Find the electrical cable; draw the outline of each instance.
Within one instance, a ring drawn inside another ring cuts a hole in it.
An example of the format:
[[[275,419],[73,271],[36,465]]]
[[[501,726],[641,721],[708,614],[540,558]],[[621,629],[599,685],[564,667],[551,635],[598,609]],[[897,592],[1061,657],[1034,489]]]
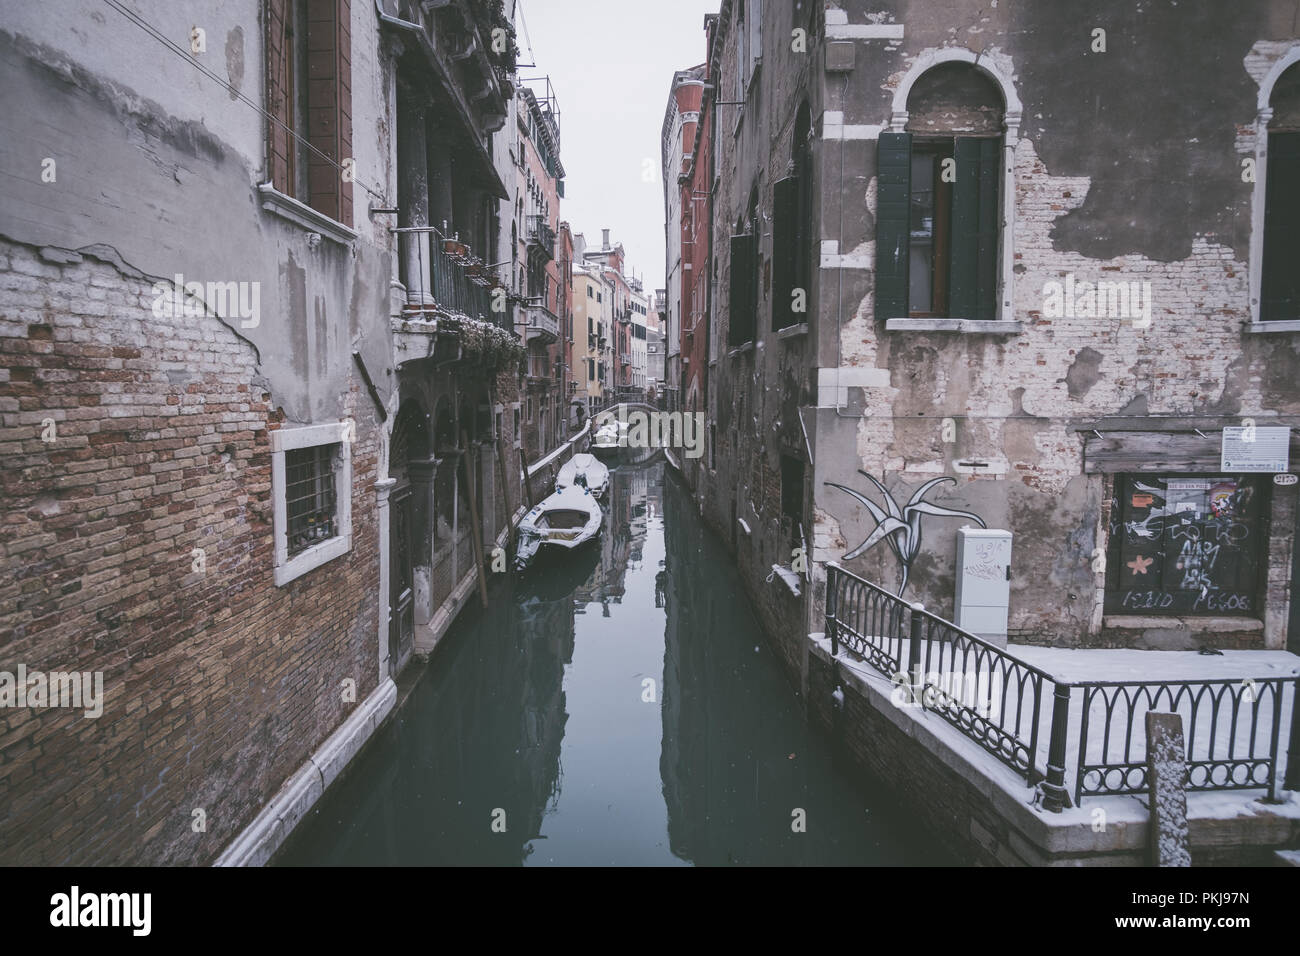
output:
[[[199,63],[189,51],[175,43],[141,16],[115,0],[103,0],[107,4],[230,93],[235,98],[243,102],[271,122],[280,126],[297,142],[343,173],[344,167],[305,139],[285,123],[251,100],[245,94]],[[356,177],[354,169],[350,179],[383,205],[387,205],[387,199]]]

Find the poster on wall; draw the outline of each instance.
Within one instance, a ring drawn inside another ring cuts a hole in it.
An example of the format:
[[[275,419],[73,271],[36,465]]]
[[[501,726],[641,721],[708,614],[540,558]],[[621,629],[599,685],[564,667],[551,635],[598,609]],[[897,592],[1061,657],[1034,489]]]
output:
[[[1230,426],[1223,429],[1221,449],[1221,470],[1251,473],[1275,473],[1289,471],[1289,452],[1290,428],[1286,426],[1257,427],[1253,426]]]

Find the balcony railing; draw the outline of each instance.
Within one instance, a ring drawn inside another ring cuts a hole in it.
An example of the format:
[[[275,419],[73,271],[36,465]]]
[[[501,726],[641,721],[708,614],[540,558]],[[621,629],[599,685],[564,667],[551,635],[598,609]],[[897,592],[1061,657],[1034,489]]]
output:
[[[1261,673],[1258,678],[1208,678],[1183,680],[1065,681],[833,564],[827,564],[825,630],[835,657],[844,646],[906,690],[909,705],[935,713],[1034,786],[1041,786],[1044,809],[1058,812],[1085,797],[1149,792],[1143,716],[1150,711],[1179,713],[1186,728],[1187,790],[1267,789],[1274,800],[1280,786],[1300,790],[1300,677]],[[1286,781],[1278,780],[1279,757],[1288,747]]]
[[[556,238],[555,232],[548,224],[545,217],[541,215],[528,215],[527,232],[528,244],[543,253],[546,259],[550,260],[555,258],[554,250]]]
[[[543,305],[526,305],[523,311],[526,324],[525,340],[529,342],[540,338],[548,344],[559,340],[559,322],[557,316]]]
[[[488,265],[472,254],[468,246],[455,239],[448,239],[433,227],[407,227],[397,229],[401,254],[401,277],[408,294],[408,312],[439,311],[464,315],[514,331],[509,306],[499,311],[493,308],[494,299],[504,300],[504,289]]]

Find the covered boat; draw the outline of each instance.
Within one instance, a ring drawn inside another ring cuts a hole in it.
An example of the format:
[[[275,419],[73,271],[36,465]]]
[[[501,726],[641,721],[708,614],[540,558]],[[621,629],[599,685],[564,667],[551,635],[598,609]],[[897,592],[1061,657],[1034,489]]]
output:
[[[590,453],[581,453],[573,456],[560,470],[556,479],[556,491],[571,487],[584,487],[590,490],[595,497],[600,498],[604,496],[609,484],[609,468]]]
[[[519,526],[515,560],[516,569],[522,570],[528,566],[541,548],[547,546],[572,550],[596,538],[603,521],[603,513],[590,489],[574,485],[557,491],[538,504],[524,517]]]
[[[627,445],[627,423],[611,417],[604,420],[596,431],[591,444],[592,453],[606,461],[616,460]]]

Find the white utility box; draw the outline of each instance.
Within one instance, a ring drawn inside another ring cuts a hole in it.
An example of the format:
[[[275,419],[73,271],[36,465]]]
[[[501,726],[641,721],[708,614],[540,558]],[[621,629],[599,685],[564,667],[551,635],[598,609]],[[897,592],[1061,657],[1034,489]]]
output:
[[[964,527],[958,530],[957,551],[957,570],[955,623],[965,630],[1002,647],[1006,647],[1008,626],[1012,533],[1005,530]]]

